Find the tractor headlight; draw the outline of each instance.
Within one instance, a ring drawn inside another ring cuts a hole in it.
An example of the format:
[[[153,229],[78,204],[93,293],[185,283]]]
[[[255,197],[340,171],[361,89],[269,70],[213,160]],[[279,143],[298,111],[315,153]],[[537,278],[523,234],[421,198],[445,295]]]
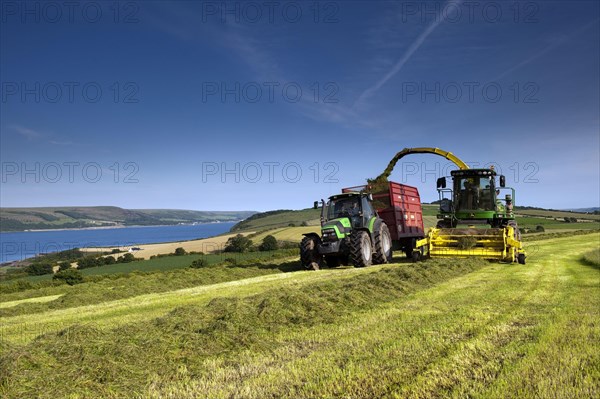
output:
[[[338,238],[334,229],[324,229],[322,233],[323,239],[326,240],[333,240]]]

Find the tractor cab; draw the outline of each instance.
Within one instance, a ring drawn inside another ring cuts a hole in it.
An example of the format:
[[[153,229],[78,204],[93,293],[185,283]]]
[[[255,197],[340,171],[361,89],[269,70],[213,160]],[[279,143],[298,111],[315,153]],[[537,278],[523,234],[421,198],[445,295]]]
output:
[[[367,227],[372,218],[377,215],[371,203],[372,199],[371,195],[358,192],[350,192],[330,196],[327,202],[322,201],[321,221],[322,231],[324,238],[343,239],[353,229]],[[318,208],[320,202],[315,202],[314,207]]]

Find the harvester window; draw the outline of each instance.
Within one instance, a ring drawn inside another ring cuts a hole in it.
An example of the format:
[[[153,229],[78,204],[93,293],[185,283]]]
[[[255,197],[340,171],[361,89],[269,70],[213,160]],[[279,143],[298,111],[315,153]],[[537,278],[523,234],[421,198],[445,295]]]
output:
[[[457,193],[457,202],[459,206],[459,209],[470,210],[482,209],[483,210],[494,210],[495,204],[493,200],[493,185],[489,177],[481,177],[475,176],[460,179],[459,187],[460,189]]]

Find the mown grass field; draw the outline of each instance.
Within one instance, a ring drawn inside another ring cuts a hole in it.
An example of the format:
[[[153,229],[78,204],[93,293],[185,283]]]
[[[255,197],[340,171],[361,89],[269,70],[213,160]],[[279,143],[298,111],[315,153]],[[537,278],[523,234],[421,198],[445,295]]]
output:
[[[398,258],[395,264],[358,269],[350,268],[328,269],[317,272],[289,272],[298,265],[295,259],[280,260],[279,267],[256,269],[233,281],[199,280],[191,287],[156,292],[157,285],[149,284],[146,292],[131,297],[97,302],[94,296],[109,293],[109,281],[98,287],[91,285],[55,309],[51,304],[66,299],[69,293],[52,300],[46,290],[42,302],[17,304],[23,312],[1,318],[0,396],[4,398],[118,398],[187,398],[372,397],[584,398],[600,396],[600,235],[595,233],[582,236],[554,238],[535,242],[538,250],[529,257],[527,265],[511,265],[469,260],[434,260],[413,264]],[[125,288],[129,282],[115,279],[112,286]],[[136,284],[143,288],[145,276],[135,276]],[[205,273],[211,268],[185,272]]]

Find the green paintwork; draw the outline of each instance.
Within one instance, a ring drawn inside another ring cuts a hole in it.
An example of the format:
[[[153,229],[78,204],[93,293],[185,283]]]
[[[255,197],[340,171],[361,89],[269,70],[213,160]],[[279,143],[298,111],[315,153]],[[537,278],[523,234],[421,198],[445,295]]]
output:
[[[351,223],[348,217],[330,220],[326,224],[322,226],[322,232],[327,229],[333,229],[335,232],[338,239],[342,239],[346,237],[346,234],[340,231],[337,224],[335,222],[341,223],[345,228],[351,228]]]
[[[373,233],[374,231],[374,225],[377,218],[376,217],[372,217],[369,222],[369,228],[368,226],[370,232]]]

